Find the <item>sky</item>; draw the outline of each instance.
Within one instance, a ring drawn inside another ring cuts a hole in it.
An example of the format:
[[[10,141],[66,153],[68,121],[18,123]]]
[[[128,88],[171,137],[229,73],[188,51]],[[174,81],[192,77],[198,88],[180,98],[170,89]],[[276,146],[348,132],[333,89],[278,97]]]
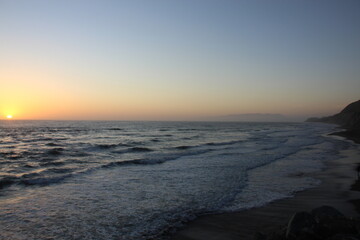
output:
[[[263,113],[281,114],[292,117],[323,116],[336,113],[349,103],[360,99],[360,0],[271,0],[96,0],[0,0],[0,119],[5,119],[8,114],[15,119],[104,120],[182,120],[203,119],[232,114]]]

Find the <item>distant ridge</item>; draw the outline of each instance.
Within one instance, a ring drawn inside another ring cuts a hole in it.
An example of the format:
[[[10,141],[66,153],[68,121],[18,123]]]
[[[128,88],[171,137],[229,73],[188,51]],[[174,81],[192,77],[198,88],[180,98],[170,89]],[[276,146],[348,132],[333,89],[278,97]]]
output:
[[[352,130],[356,130],[354,129],[360,130],[360,100],[357,101],[352,103],[345,107],[341,112],[331,116],[319,118],[310,118],[305,121],[309,122],[320,122],[337,124],[347,129]]]
[[[338,132],[332,134],[344,137],[345,137],[352,140],[357,143],[360,143],[360,100],[357,101],[352,103],[345,107],[341,112],[331,116],[320,118],[310,118],[305,121],[310,122],[317,122],[330,123],[337,124],[346,129],[346,131]]]
[[[280,114],[272,114],[254,113],[250,113],[246,114],[234,114],[222,116],[217,117],[216,120],[229,121],[237,121],[256,122],[285,122],[289,120],[284,116]]]

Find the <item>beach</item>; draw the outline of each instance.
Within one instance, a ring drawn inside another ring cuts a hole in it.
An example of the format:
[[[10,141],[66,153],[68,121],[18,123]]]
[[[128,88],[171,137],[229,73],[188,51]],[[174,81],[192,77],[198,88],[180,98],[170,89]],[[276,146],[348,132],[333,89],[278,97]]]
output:
[[[176,240],[195,240],[206,239],[211,240],[220,239],[224,240],[243,239],[254,239],[255,233],[260,232],[265,233],[265,235],[285,226],[294,213],[300,211],[310,211],[315,208],[324,205],[328,205],[336,208],[348,217],[359,218],[359,209],[360,189],[357,177],[356,168],[360,160],[359,148],[353,150],[346,150],[341,153],[342,157],[335,160],[325,161],[326,166],[323,171],[309,174],[310,176],[321,180],[321,184],[316,187],[296,193],[294,197],[274,201],[262,207],[254,208],[238,212],[209,215],[202,216],[189,223],[182,229],[173,234],[169,239]]]

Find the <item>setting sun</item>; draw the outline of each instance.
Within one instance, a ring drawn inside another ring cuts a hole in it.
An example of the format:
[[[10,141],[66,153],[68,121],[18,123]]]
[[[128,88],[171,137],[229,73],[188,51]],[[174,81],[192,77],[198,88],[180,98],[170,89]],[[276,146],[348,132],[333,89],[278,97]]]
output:
[[[11,115],[7,115],[6,118],[8,119],[12,119],[14,117]]]

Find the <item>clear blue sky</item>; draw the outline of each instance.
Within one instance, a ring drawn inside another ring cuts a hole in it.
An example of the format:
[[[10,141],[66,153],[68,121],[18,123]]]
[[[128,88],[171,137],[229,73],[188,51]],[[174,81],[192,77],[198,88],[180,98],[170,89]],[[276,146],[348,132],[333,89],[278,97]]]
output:
[[[177,0],[86,1],[82,0],[0,0],[0,114],[13,114],[23,118],[46,119],[182,119],[242,113],[278,113],[288,115],[326,115],[338,111],[347,104],[360,98],[360,1],[304,0],[299,1],[259,0]]]

